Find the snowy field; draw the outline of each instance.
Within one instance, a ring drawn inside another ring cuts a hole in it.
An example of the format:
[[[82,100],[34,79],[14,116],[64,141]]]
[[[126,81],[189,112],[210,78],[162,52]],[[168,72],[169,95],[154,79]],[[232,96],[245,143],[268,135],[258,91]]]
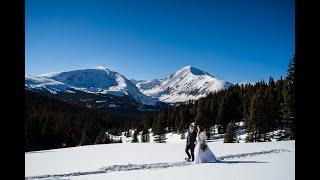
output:
[[[134,180],[141,180],[202,179],[241,180],[291,180],[295,179],[295,141],[287,141],[255,143],[239,143],[227,144],[220,141],[208,142],[209,146],[216,155],[221,161],[217,163],[197,164],[183,162],[186,155],[184,151],[185,145],[184,140],[178,141],[178,136],[168,134],[171,143],[157,144],[159,143],[131,143],[111,144],[95,145],[42,151],[38,151],[25,153],[25,172],[26,179],[75,179],[79,180],[94,179],[123,180],[127,179]]]

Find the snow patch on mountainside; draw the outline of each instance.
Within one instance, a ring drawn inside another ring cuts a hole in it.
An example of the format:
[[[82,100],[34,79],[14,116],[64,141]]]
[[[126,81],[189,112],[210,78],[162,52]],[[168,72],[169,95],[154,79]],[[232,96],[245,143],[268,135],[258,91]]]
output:
[[[144,80],[139,80],[131,79],[129,80],[135,84],[135,85],[139,83],[143,83],[148,81]]]
[[[148,90],[149,90],[157,86],[159,86],[162,81],[157,79],[156,79],[149,81],[145,81],[137,83],[136,85],[139,89]]]
[[[241,86],[241,85],[245,85],[243,86],[248,85],[254,85],[255,83],[248,81],[243,81],[245,82],[236,83]]]
[[[39,89],[46,90],[54,94],[55,94],[60,91],[67,91],[70,87],[67,85],[61,82],[53,80],[49,78],[43,77],[37,77],[29,75],[26,75],[25,80],[25,86],[26,88],[35,89]]]

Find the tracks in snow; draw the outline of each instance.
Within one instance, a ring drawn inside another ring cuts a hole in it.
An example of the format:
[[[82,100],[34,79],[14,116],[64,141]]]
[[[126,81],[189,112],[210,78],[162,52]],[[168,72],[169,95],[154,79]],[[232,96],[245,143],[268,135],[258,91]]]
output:
[[[233,155],[229,155],[218,157],[218,159],[223,160],[227,159],[242,158],[256,156],[267,154],[271,154],[283,152],[290,152],[289,150],[283,149],[272,149],[274,150],[265,151],[255,152],[249,153],[237,154]]]
[[[54,178],[58,178],[74,176],[88,175],[97,174],[114,172],[119,171],[129,171],[136,170],[155,169],[162,169],[172,167],[180,167],[189,165],[192,163],[186,162],[175,162],[171,163],[163,163],[143,164],[136,164],[118,165],[114,165],[103,168],[98,169],[100,170],[95,171],[83,172],[79,172],[64,174],[49,175],[35,176],[28,177],[25,179],[37,179]]]
[[[54,179],[67,178],[73,176],[78,176],[87,175],[98,174],[115,172],[122,171],[142,170],[153,169],[162,169],[172,167],[181,167],[191,165],[194,163],[191,163],[183,161],[183,162],[160,163],[146,164],[136,164],[118,165],[114,165],[102,168],[96,171],[78,172],[62,174],[43,175],[37,176],[32,176],[24,178],[27,180],[36,179]],[[239,154],[229,155],[218,157],[220,161],[216,163],[224,163],[223,159],[224,160],[231,159],[236,159],[248,157],[264,155],[269,154],[273,154],[283,152],[290,152],[289,150],[283,149],[272,149],[274,150],[256,152]],[[239,164],[242,161],[238,161]],[[226,163],[228,163],[227,160]],[[251,162],[254,163],[254,161]]]

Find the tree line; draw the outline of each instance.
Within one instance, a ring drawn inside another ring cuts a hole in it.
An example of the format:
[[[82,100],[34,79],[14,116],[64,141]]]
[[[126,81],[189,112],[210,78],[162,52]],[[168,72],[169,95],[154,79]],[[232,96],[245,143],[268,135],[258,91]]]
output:
[[[140,115],[124,114],[113,112],[107,112],[100,109],[92,109],[72,104],[30,91],[26,90],[25,93],[25,151],[42,150],[47,149],[78,146],[83,145],[106,143],[116,143],[117,141],[112,139],[106,132],[110,134],[119,135],[122,130],[137,127],[140,122]]]

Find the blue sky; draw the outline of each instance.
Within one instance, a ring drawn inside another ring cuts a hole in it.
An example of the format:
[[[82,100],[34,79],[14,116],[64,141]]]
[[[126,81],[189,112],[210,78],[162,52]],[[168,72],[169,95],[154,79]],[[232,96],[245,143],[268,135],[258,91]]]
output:
[[[122,74],[129,78],[150,80],[156,78],[162,78],[184,66],[190,65],[206,71],[219,78],[234,82],[267,80],[270,75],[276,79],[286,75],[287,66],[294,53],[294,0],[222,0],[147,0],[143,1],[139,0],[26,0],[26,73],[36,75],[44,73],[71,70],[102,65]]]

